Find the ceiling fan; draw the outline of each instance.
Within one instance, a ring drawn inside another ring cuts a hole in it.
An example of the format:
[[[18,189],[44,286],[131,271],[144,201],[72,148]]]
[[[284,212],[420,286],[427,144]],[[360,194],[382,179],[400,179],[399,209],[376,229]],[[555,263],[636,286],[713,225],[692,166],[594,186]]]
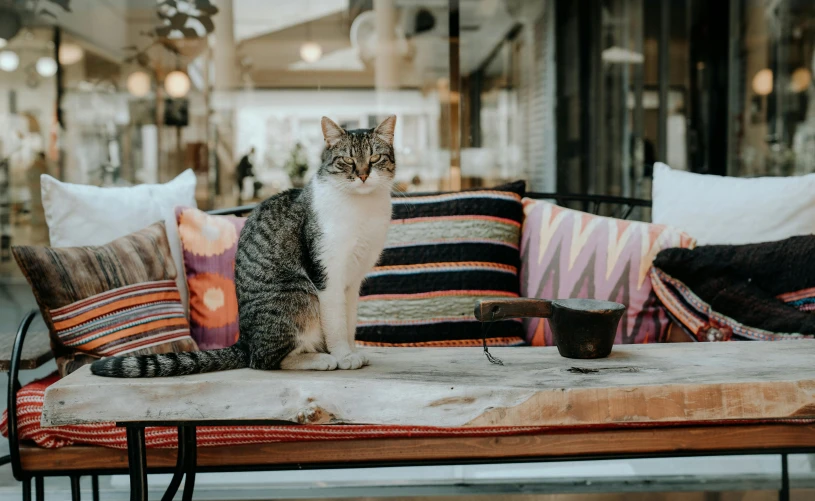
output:
[[[25,25],[30,25],[32,18],[38,17],[48,17],[56,19],[56,15],[45,6],[40,6],[41,1],[28,2],[14,1],[16,0],[6,1],[0,0],[0,46],[5,46],[11,39],[17,35],[21,28]],[[67,12],[71,12],[70,4],[70,0],[47,0],[48,3],[59,7]]]
[[[378,48],[376,13],[372,10],[368,10],[358,15],[351,24],[350,33],[350,39],[352,47],[357,50],[359,56],[363,61],[370,62],[375,58]],[[398,22],[397,22],[394,28],[396,56],[406,57],[410,51],[408,41]]]

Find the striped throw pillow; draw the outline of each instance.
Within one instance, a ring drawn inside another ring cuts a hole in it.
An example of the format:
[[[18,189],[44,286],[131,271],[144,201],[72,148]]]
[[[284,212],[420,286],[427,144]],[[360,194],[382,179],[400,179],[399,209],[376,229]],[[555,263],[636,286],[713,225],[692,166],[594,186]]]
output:
[[[178,287],[173,280],[162,280],[122,287],[81,300],[61,308],[51,309],[51,318],[57,338],[67,347],[108,356],[120,354],[187,336],[189,331]]]
[[[176,282],[176,272],[163,223],[157,223],[102,246],[57,248],[26,246],[12,248],[15,258],[31,286],[51,335],[51,342],[60,372],[64,376],[82,365],[101,357],[122,354],[142,354],[197,350],[196,344],[190,336],[189,326]]]
[[[357,343],[363,345],[386,346],[478,346],[481,342],[480,323],[472,316],[476,299],[491,297],[519,297],[519,245],[523,215],[521,200],[525,190],[524,181],[495,188],[451,193],[402,197],[393,199],[394,213],[385,248],[377,267],[368,274],[361,290],[358,314]],[[518,319],[493,323],[488,333],[488,344],[495,346],[523,345],[523,325]]]

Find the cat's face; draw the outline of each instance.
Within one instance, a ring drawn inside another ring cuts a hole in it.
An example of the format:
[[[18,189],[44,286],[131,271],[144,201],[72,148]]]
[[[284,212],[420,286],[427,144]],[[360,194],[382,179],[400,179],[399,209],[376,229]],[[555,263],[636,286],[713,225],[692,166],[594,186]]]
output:
[[[322,117],[322,128],[326,144],[322,165],[318,173],[320,177],[342,191],[358,194],[366,194],[382,190],[391,190],[395,173],[395,159],[393,147],[393,141],[396,117],[390,116],[373,129],[345,130],[326,117]]]

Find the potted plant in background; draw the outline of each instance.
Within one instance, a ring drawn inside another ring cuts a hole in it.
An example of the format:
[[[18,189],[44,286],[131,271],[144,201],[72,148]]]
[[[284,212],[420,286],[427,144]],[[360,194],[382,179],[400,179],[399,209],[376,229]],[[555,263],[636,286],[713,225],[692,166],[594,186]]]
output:
[[[289,176],[294,187],[299,188],[305,186],[305,175],[308,170],[308,161],[306,151],[302,144],[298,141],[291,150],[285,164],[285,169]]]

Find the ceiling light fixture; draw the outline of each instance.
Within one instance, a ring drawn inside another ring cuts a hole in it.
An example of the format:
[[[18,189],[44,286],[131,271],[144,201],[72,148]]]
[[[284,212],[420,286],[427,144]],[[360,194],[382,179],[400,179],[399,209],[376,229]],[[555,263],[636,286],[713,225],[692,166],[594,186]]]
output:
[[[140,70],[134,72],[129,75],[126,82],[126,86],[130,94],[140,98],[145,96],[151,91],[151,77],[145,72]]]
[[[0,70],[8,72],[13,72],[18,68],[19,64],[19,56],[15,52],[9,51],[2,51],[0,54]]]
[[[165,76],[164,87],[168,95],[174,98],[181,98],[187,95],[191,87],[191,82],[189,76],[184,72],[180,70],[174,70]]]
[[[617,46],[612,46],[602,51],[601,55],[601,59],[605,62],[613,64],[644,64],[644,55],[626,48]]]
[[[798,93],[804,92],[809,88],[812,81],[812,74],[810,70],[804,67],[800,67],[792,72],[790,80],[790,88],[793,92]]]
[[[41,57],[37,60],[35,68],[38,74],[43,77],[52,77],[57,73],[58,69],[58,65],[56,61],[51,57]]]
[[[65,44],[61,44],[59,50],[59,62],[63,65],[71,65],[80,61],[84,56],[84,49],[77,44],[67,43]]]
[[[317,43],[312,41],[304,43],[300,48],[300,56],[302,60],[308,63],[313,63],[319,60],[322,56],[322,50],[321,46]]]
[[[311,32],[311,22],[306,24],[306,42],[302,44],[299,51],[301,59],[307,63],[313,63],[317,61],[322,57],[323,51],[321,46],[313,40]]]
[[[752,79],[752,88],[755,93],[760,96],[766,96],[773,92],[773,82],[774,78],[772,70],[765,68],[766,69],[759,70]]]

